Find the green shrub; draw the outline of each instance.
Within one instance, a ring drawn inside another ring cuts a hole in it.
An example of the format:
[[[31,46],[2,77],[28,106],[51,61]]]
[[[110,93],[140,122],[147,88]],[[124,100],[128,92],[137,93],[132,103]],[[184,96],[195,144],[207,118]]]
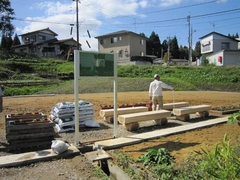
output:
[[[159,148],[158,150],[154,149],[150,149],[144,154],[140,157],[139,157],[138,161],[144,162],[143,163],[144,165],[153,164],[163,164],[170,165],[174,163],[175,158],[172,156],[170,154],[165,148]]]
[[[240,122],[240,110],[239,112],[232,114],[228,117],[228,119],[227,123],[230,124],[237,124],[238,122],[239,120]]]
[[[200,169],[204,172],[206,172],[213,178],[224,180],[236,179],[240,179],[240,157],[238,152],[240,151],[240,146],[234,147],[230,146],[230,141],[227,141],[227,135],[225,134],[224,138],[220,144],[216,144],[213,150],[211,151],[206,150],[202,150],[202,152],[198,152],[201,156],[202,157],[202,161],[200,165]]]

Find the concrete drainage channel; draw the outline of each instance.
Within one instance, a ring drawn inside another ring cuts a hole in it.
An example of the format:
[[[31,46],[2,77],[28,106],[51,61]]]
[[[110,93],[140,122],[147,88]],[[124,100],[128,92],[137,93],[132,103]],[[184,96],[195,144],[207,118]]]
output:
[[[114,164],[111,156],[105,151],[101,149],[96,149],[95,151],[94,145],[86,145],[88,146],[83,146],[79,148],[80,152],[84,154],[85,157],[95,165],[99,166],[106,175],[109,176],[110,179],[115,180],[123,180],[121,179],[127,180],[131,180],[131,179],[121,168]]]

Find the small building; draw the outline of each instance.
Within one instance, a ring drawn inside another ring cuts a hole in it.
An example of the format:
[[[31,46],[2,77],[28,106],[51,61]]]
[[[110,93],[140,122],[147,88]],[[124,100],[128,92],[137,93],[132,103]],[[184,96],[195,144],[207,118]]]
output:
[[[206,57],[210,64],[214,64],[218,66],[236,65],[240,65],[240,57],[239,40],[216,32],[212,32],[200,38],[201,50],[201,54]]]
[[[43,29],[19,35],[20,37],[21,35],[21,41],[22,43],[13,47],[15,52],[28,54],[35,55],[38,57],[63,57],[65,54],[66,58],[67,56],[70,50],[71,52],[73,47],[77,47],[77,41],[76,41],[72,38],[67,39],[59,40],[55,37],[59,35],[48,28],[44,29]]]
[[[142,56],[146,55],[146,40],[147,38],[133,32],[125,30],[114,32],[111,33],[95,37],[98,41],[98,49],[100,52],[111,53],[117,53],[118,55],[118,64],[123,64],[130,63],[131,57],[134,56]]]

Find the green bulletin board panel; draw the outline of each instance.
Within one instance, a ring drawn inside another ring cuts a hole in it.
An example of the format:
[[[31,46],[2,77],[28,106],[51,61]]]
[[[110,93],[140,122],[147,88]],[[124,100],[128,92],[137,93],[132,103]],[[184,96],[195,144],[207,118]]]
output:
[[[80,51],[80,76],[90,76],[109,77],[114,77],[114,54],[108,53],[90,52],[84,51]]]

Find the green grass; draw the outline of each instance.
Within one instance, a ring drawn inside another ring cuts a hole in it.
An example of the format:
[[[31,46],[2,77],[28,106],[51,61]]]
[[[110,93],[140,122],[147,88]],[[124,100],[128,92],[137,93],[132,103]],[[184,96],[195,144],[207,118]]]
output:
[[[149,65],[147,66],[126,65],[128,66],[118,66],[117,72],[118,76],[117,81],[117,88],[118,92],[141,91],[148,91],[149,84],[153,79],[153,75],[156,73],[160,74],[162,81],[174,87],[176,91],[193,91],[202,90],[225,91],[234,91],[238,92],[240,89],[240,66],[234,66],[225,67],[209,66],[194,67],[186,66],[155,66]],[[0,85],[4,83],[7,87],[5,88],[4,93],[7,96],[15,95],[40,94],[74,94],[74,82],[73,78],[74,74],[74,63],[72,62],[59,60],[47,59],[30,60],[26,59],[22,61],[18,60],[0,60]],[[79,93],[98,93],[113,92],[113,79],[92,77],[88,78],[80,77],[79,84]],[[34,81],[44,80],[53,82],[52,85],[38,86],[30,86],[19,88],[19,80],[23,81],[30,80],[34,83]],[[12,83],[8,88],[8,81]],[[14,87],[14,81],[16,81],[16,87]]]

